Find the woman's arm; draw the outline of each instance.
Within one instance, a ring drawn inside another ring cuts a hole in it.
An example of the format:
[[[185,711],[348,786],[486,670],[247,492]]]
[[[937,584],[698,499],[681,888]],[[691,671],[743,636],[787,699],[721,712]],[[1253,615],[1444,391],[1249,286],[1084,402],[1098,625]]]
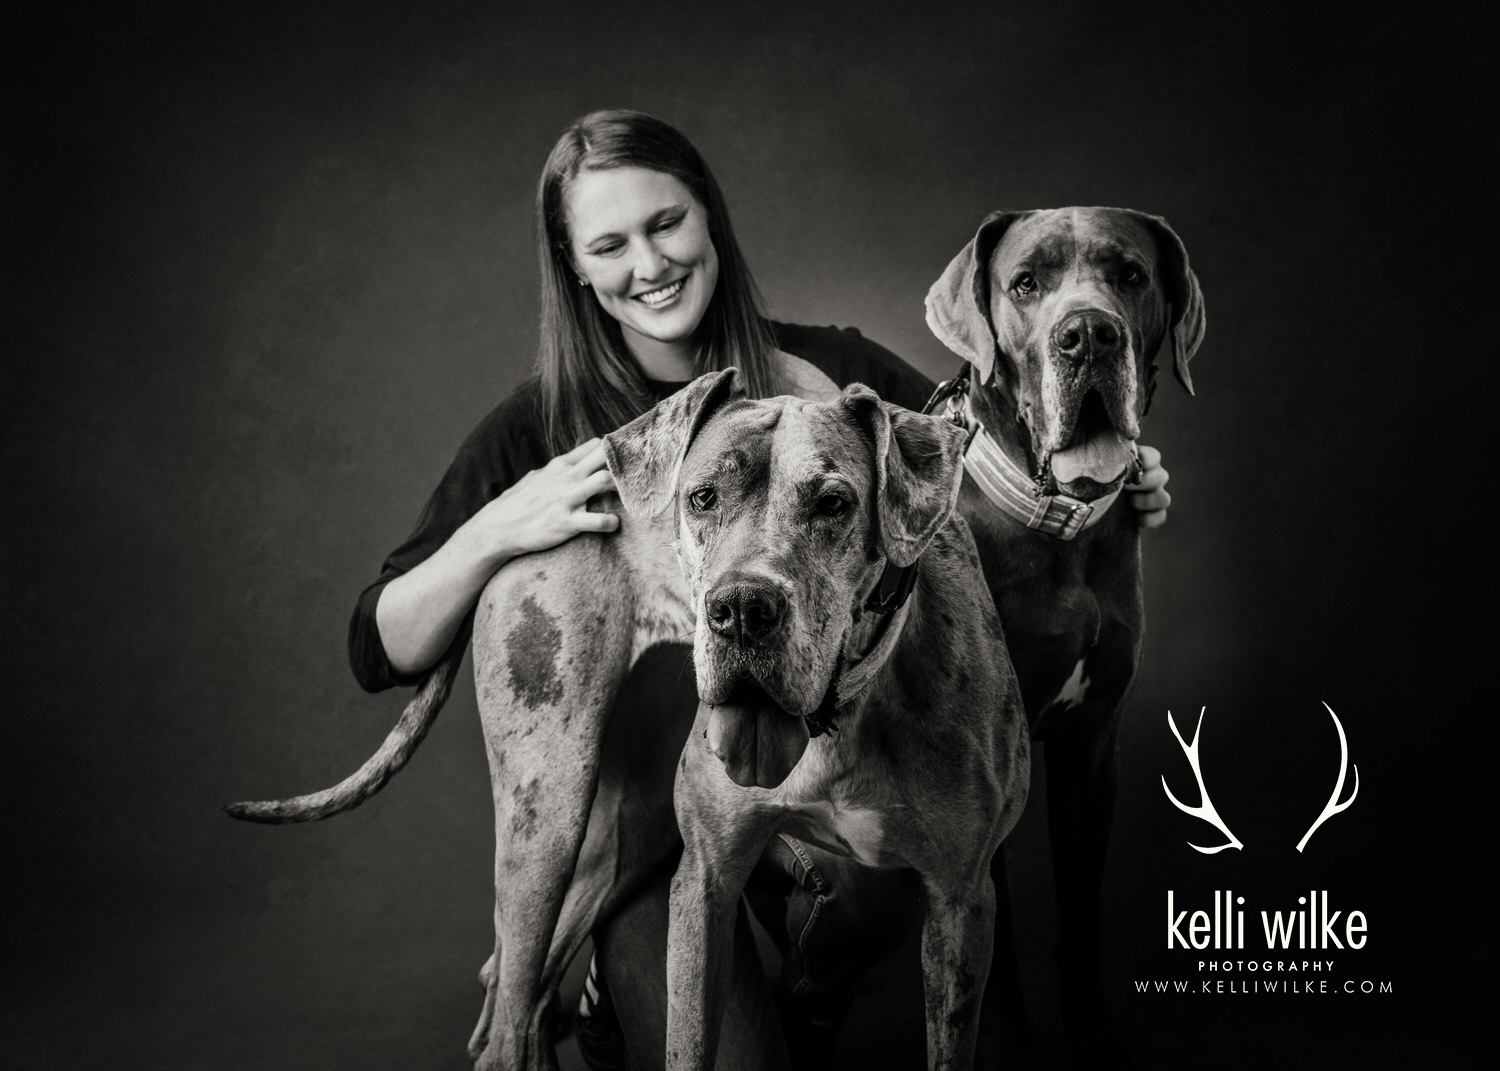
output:
[[[527,474],[465,522],[432,556],[389,582],[381,592],[374,612],[380,640],[392,669],[407,676],[428,669],[441,658],[490,577],[509,560],[520,555],[551,548],[582,532],[612,532],[620,524],[615,514],[587,512],[586,503],[593,496],[614,488],[600,439],[592,439]]]

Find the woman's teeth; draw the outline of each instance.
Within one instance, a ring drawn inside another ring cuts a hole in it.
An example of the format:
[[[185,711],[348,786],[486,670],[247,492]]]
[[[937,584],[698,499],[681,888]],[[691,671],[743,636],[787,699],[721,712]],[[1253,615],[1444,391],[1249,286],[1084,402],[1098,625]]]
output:
[[[649,306],[654,306],[662,304],[674,297],[681,291],[686,281],[685,277],[665,287],[644,294],[638,295],[638,299]]]

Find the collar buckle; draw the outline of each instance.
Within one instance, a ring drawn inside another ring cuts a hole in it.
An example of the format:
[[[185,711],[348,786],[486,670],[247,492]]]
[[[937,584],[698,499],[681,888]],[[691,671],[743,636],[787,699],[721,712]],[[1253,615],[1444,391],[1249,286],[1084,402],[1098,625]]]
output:
[[[1095,510],[1095,504],[1075,499],[1070,496],[1059,494],[1038,498],[1032,514],[1026,523],[1028,527],[1053,534],[1064,540],[1071,540],[1087,526]]]

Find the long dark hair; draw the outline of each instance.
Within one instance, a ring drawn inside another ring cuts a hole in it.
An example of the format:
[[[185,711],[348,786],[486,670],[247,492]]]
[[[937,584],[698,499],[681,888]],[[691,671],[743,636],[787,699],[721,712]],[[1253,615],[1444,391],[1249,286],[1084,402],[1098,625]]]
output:
[[[699,331],[702,342],[693,362],[696,374],[737,366],[747,393],[758,398],[782,393],[782,379],[771,355],[775,344],[755,283],[734,236],[724,198],[708,166],[687,138],[665,121],[630,110],[606,110],[590,113],[572,124],[556,143],[544,166],[537,193],[537,234],[541,287],[541,315],[538,366],[544,424],[550,447],[560,453],[585,439],[611,431],[648,409],[654,400],[641,369],[627,349],[619,323],[602,309],[591,288],[579,285],[571,260],[565,196],[580,171],[633,167],[665,173],[681,181],[706,210],[709,234],[719,260],[718,280]]]

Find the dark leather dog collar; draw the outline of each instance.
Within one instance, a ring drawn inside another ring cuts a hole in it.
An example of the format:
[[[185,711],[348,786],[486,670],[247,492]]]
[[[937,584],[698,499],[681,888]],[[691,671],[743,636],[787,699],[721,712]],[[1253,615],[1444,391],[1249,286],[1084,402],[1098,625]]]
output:
[[[879,614],[891,614],[903,606],[915,585],[920,558],[906,567],[898,567],[887,562],[877,583],[864,604],[864,610]]]
[[[863,652],[853,655],[840,655],[837,670],[816,710],[805,716],[808,732],[815,736],[838,731],[838,709],[860,699],[891,655],[906,623],[907,603],[904,593],[899,604],[876,614],[877,623]],[[907,567],[912,577],[916,577],[916,564]],[[869,601],[875,600],[872,593]]]

